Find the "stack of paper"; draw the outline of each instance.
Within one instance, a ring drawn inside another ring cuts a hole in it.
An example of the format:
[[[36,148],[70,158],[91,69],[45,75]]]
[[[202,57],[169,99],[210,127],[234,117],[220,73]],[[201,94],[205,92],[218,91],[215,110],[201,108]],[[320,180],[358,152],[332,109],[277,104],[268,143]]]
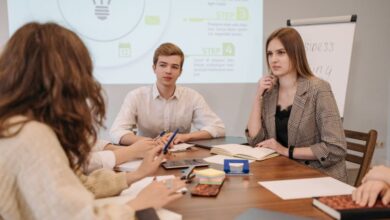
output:
[[[222,184],[225,178],[225,172],[218,170],[210,168],[202,170],[197,171],[197,170],[194,171],[198,179],[200,184],[213,184],[218,185]]]

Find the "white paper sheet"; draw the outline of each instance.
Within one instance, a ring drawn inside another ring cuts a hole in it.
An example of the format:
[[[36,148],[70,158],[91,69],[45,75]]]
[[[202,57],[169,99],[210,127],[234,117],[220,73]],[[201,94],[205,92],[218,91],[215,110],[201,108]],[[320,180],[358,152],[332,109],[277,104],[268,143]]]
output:
[[[284,200],[293,199],[309,198],[323,196],[338,195],[342,195],[351,194],[355,188],[349,185],[331,177],[323,177],[319,178],[315,178],[295,179],[289,180],[267,181],[263,181],[257,182]]]
[[[141,164],[142,163],[142,159],[138,160],[136,160],[127,162],[119,165],[114,169],[118,171],[128,172],[132,172],[137,170]]]
[[[180,143],[181,144],[177,144],[173,146],[173,147],[168,150],[171,152],[178,152],[185,151],[194,146],[194,144]]]
[[[132,172],[137,170],[140,166],[143,160],[144,159],[139,159],[137,160],[129,161],[121,164],[115,167],[114,170],[118,171],[127,172]],[[166,160],[165,157],[162,161],[163,162],[167,161]]]
[[[143,189],[153,181],[153,177],[146,177],[132,184],[129,188],[122,191],[120,195],[123,196],[132,196],[132,198],[135,198],[139,193],[142,189]],[[164,176],[156,176],[157,181],[163,181],[161,180],[172,179],[176,177],[173,175],[166,175]],[[186,189],[184,188],[179,191],[183,191],[182,190],[186,191]]]
[[[99,199],[96,199],[94,203],[97,206],[103,206],[109,204],[125,204],[131,200],[132,198],[129,196],[118,196],[114,197],[111,197]],[[162,208],[157,210],[156,210],[158,217],[162,220],[182,220],[182,215],[179,214],[175,212]]]

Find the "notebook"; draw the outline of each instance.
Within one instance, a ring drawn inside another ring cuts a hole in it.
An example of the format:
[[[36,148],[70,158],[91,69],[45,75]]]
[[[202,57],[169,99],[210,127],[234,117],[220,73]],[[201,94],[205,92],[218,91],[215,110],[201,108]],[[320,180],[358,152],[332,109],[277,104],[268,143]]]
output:
[[[274,157],[279,155],[273,150],[268,148],[260,148],[258,147],[254,148],[249,146],[236,144],[227,144],[223,145],[217,145],[212,148],[210,152],[211,153],[223,155],[236,157],[251,160],[262,160]]]
[[[225,137],[209,139],[207,140],[201,140],[188,142],[191,144],[195,144],[196,146],[208,149],[210,149],[214,146],[216,145],[231,144],[247,144],[247,139],[244,137],[226,136]]]
[[[390,218],[390,205],[383,205],[381,201],[382,200],[378,200],[373,207],[363,207],[355,203],[352,199],[351,195],[341,195],[337,196],[333,196],[319,197],[313,199],[313,205],[329,215],[336,219],[371,219]]]

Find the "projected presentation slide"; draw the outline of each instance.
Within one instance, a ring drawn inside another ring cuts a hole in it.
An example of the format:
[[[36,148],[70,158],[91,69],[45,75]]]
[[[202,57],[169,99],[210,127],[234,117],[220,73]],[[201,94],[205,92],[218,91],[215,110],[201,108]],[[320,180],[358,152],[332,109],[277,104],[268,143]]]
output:
[[[161,43],[171,42],[179,46],[185,54],[185,60],[182,74],[178,83],[237,83],[256,82],[262,76],[263,50],[263,0],[257,0],[119,0],[18,0],[8,2],[9,30],[11,36],[21,25],[31,21],[46,22],[50,21],[58,23],[76,32],[82,39],[91,53],[95,67],[94,71],[95,77],[103,84],[125,84],[152,83],[156,80],[152,67],[153,52]]]

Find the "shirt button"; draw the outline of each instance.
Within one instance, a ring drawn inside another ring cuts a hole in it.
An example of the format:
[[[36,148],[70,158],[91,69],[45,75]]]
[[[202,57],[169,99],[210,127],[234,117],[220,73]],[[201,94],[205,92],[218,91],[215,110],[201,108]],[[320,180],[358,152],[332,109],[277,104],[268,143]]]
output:
[[[310,162],[306,160],[304,163],[307,165],[311,164],[310,163]]]

